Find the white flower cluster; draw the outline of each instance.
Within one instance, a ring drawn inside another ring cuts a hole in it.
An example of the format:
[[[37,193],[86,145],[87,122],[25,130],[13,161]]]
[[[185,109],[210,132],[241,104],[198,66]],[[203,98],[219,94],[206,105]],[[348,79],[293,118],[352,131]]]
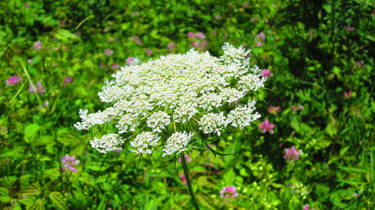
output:
[[[132,132],[139,130],[139,134],[131,141],[132,151],[141,154],[150,154],[157,145],[166,145],[164,149],[164,155],[168,155],[178,152],[184,151],[193,134],[188,131],[197,125],[203,133],[220,135],[223,129],[230,125],[234,127],[246,127],[253,121],[259,118],[259,114],[255,112],[255,100],[245,105],[252,91],[256,91],[263,86],[266,79],[257,66],[251,66],[247,54],[250,52],[241,47],[236,48],[226,42],[223,47],[224,55],[219,58],[212,56],[208,53],[198,53],[192,49],[185,54],[163,56],[158,59],[139,64],[127,65],[113,75],[114,79],[106,83],[99,94],[101,101],[111,105],[106,109],[89,115],[87,110],[80,111],[81,122],[76,123],[75,127],[80,130],[87,130],[96,125],[108,123],[114,123],[120,134],[131,136]],[[164,144],[158,144],[160,139],[159,135],[172,135],[167,140],[163,139]]]
[[[99,151],[99,152],[104,153],[111,151],[122,150],[122,148],[121,147],[124,142],[122,138],[117,134],[108,134],[103,136],[99,139],[95,137],[94,140],[90,140],[90,142],[91,146]]]
[[[170,155],[175,153],[178,154],[182,152],[186,151],[186,147],[188,144],[190,140],[190,139],[193,135],[192,133],[180,132],[175,132],[167,139],[165,148],[163,149],[164,153],[163,156]]]
[[[131,151],[136,153],[139,154],[151,154],[154,148],[157,146],[160,139],[160,137],[156,136],[154,133],[146,131],[147,132],[143,132],[137,135],[135,138],[130,144],[134,149],[130,149]]]
[[[152,128],[153,130],[153,132],[161,132],[164,128],[170,124],[170,116],[166,113],[162,111],[160,111],[153,113],[149,118],[148,116],[147,123],[148,127]]]

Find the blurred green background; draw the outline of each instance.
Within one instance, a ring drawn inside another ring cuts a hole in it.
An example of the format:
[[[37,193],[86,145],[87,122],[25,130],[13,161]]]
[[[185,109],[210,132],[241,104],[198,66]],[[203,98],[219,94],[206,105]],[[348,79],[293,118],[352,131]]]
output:
[[[252,49],[251,62],[272,73],[257,104],[262,117],[256,124],[246,129],[228,133],[210,140],[219,152],[233,155],[221,156],[205,150],[189,152],[193,188],[202,209],[307,209],[375,209],[375,143],[374,61],[375,49],[375,3],[371,0],[242,0],[181,0],[177,1],[75,0],[1,0],[0,6],[0,209],[193,209],[186,186],[180,176],[183,172],[181,164],[175,159],[155,157],[139,161],[136,156],[128,151],[101,154],[91,148],[88,142],[100,129],[89,132],[78,132],[72,125],[79,120],[78,110],[85,107],[91,112],[104,108],[97,95],[105,80],[134,57],[144,61],[172,53],[184,53],[193,47],[200,51],[209,51],[212,55],[219,56],[224,42]],[[75,167],[78,172],[62,171],[61,159],[67,154],[81,161]],[[239,197],[219,198],[222,187],[235,185]],[[302,152],[298,160],[285,160],[285,149],[293,146]],[[266,119],[275,126],[272,133],[259,130],[258,125]],[[38,92],[29,91],[32,82]],[[269,110],[271,105],[281,110]]]

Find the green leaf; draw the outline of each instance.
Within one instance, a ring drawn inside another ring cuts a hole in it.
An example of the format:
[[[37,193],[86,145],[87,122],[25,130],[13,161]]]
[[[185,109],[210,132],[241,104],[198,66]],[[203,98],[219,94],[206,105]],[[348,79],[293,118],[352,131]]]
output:
[[[24,139],[26,143],[30,143],[31,140],[35,135],[41,128],[38,124],[29,124],[25,127],[24,132]]]
[[[44,202],[46,200],[42,199],[37,199],[39,200],[34,201],[32,205],[31,206],[26,209],[28,210],[43,210],[45,209]]]
[[[23,197],[26,196],[24,197],[31,195],[39,195],[41,192],[40,187],[34,184],[30,186],[29,186],[21,191],[19,194],[19,197]]]
[[[65,200],[63,196],[60,192],[51,192],[49,195],[49,197],[54,204],[60,209],[67,209],[66,201]]]
[[[55,35],[56,39],[60,40],[64,42],[69,42],[71,40],[76,40],[80,38],[76,35],[65,29],[59,29],[56,33]]]

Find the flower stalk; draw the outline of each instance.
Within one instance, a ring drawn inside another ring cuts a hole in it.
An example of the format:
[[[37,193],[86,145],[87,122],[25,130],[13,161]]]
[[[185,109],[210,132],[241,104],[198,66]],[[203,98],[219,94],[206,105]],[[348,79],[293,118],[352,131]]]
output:
[[[189,174],[189,170],[187,166],[185,155],[185,154],[183,151],[181,154],[180,152],[181,160],[182,160],[182,164],[186,181],[188,188],[189,194],[190,192],[191,199],[196,210],[198,210],[200,209],[195,197],[191,184],[191,182]]]

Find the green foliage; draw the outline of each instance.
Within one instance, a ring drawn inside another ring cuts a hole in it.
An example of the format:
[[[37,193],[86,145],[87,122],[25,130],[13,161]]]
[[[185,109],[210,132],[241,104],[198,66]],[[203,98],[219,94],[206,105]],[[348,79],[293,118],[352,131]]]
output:
[[[195,41],[199,43],[198,52],[207,50],[214,55],[220,55],[222,43],[226,42],[251,48],[252,62],[272,73],[266,84],[266,90],[260,95],[257,107],[262,116],[259,124],[266,119],[275,124],[274,133],[260,131],[255,124],[243,130],[228,130],[219,137],[203,136],[199,140],[209,143],[211,149],[199,148],[187,152],[192,160],[188,162],[193,190],[202,209],[301,209],[305,204],[314,209],[375,209],[375,143],[374,58],[375,4],[369,0],[318,0],[298,0],[278,1],[274,0],[224,1],[205,0],[157,1],[150,0],[132,1],[92,0],[33,1],[7,0],[0,2],[0,164],[0,209],[168,209],[193,209],[187,188],[179,178],[184,172],[178,157],[162,160],[156,156],[141,159],[128,151],[101,154],[93,150],[87,141],[113,127],[97,127],[90,133],[78,132],[72,125],[78,121],[78,110],[83,107],[91,111],[103,109],[96,94],[105,82],[128,57],[137,57],[143,61],[171,53],[183,53],[190,49]],[[65,154],[74,155],[81,162],[75,166],[78,172],[62,171],[61,159]],[[285,149],[293,146],[302,152],[298,160],[285,160]],[[222,187],[236,186],[238,197],[220,198]],[[30,83],[38,87],[38,81],[45,89],[44,93],[29,93]],[[206,37],[202,40],[187,37],[188,32],[203,32]],[[21,81],[14,85],[6,85],[9,76],[21,76]],[[279,106],[281,111],[274,114],[267,112],[270,105]],[[41,50],[34,45],[41,41]],[[177,46],[168,47],[173,41]]]

